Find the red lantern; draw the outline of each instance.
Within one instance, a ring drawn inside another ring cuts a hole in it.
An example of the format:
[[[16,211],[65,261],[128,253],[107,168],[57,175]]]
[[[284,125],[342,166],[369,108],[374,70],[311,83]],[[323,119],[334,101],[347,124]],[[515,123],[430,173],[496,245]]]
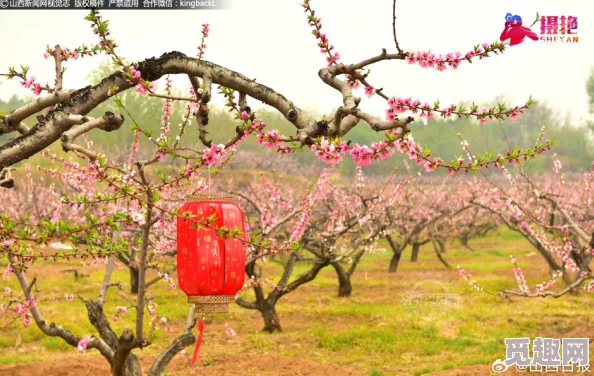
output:
[[[240,241],[246,236],[220,237],[215,229],[226,227],[229,231],[236,227],[245,233],[246,226],[244,212],[234,203],[233,196],[225,194],[202,194],[193,196],[178,210],[177,231],[177,265],[178,283],[180,287],[188,296],[188,302],[195,304],[196,311],[202,313],[228,313],[228,303],[234,302],[236,293],[243,287],[245,274],[246,243]],[[194,362],[198,351],[204,326],[201,318],[198,327],[200,331],[194,355]],[[192,214],[192,219],[184,218],[184,214]],[[200,226],[195,225],[197,221],[202,221]]]

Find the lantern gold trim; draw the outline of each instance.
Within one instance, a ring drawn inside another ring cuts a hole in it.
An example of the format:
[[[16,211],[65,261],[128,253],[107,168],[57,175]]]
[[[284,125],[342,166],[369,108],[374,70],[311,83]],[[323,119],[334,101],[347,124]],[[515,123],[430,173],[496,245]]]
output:
[[[194,194],[186,196],[185,200],[186,202],[201,201],[213,201],[230,202],[236,204],[236,199],[234,195],[223,193],[205,193],[201,194]]]
[[[194,304],[198,313],[228,313],[228,304],[235,301],[235,295],[214,295],[212,296],[188,296],[188,303]]]

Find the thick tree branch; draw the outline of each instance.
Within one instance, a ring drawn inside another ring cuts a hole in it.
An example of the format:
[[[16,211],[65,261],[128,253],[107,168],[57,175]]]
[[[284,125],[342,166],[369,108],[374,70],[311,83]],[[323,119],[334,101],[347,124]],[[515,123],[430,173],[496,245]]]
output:
[[[358,63],[354,64],[344,65],[346,64],[338,64],[334,65],[328,69],[330,74],[336,76],[342,74],[352,74],[361,69],[365,68],[366,66],[374,64],[381,61],[388,60],[403,60],[407,57],[405,53],[392,54],[388,54],[386,50],[382,48],[382,52],[381,54],[364,60]]]
[[[196,305],[192,305],[188,310],[188,314],[186,319],[186,323],[184,331],[184,335],[185,334],[191,333],[192,328],[196,325],[196,320],[194,317]]]
[[[37,98],[36,100],[24,106],[14,110],[3,118],[0,118],[0,122],[6,125],[10,129],[16,126],[24,120],[47,107],[56,105],[65,101],[68,100],[75,91],[73,90],[64,91],[58,92],[42,97]]]
[[[9,128],[6,124],[0,122],[0,134],[8,134],[13,132],[16,131],[21,134],[26,134],[30,129],[26,124],[22,122],[17,125],[17,126],[13,128]]]
[[[343,101],[344,106],[349,109],[355,109],[360,102],[360,98],[353,96],[352,89],[347,81],[344,81],[337,78],[336,75],[331,72],[331,68],[322,68],[318,74],[321,79],[325,83],[338,91],[342,95]]]
[[[320,135],[332,136],[342,134],[355,123],[355,119],[349,118],[347,122],[342,121],[338,134],[330,133],[330,129],[324,121],[316,123],[308,118],[303,112],[290,101],[274,90],[240,74],[213,63],[188,57],[178,52],[171,52],[156,58],[151,58],[137,64],[138,70],[142,72],[142,78],[153,82],[166,74],[184,74],[194,77],[202,77],[205,85],[202,99],[203,103],[208,103],[212,84],[228,87],[273,107],[289,120],[300,132],[299,139],[305,141],[310,137],[316,137]],[[133,86],[120,71],[101,81],[99,84],[81,89],[75,92],[57,92],[9,114],[3,121],[10,127],[14,127],[23,119],[48,106],[63,102],[52,110],[27,133],[0,146],[0,167],[8,167],[39,152],[53,143],[74,125],[63,119],[65,115],[85,115],[100,104],[109,98],[108,93],[109,87],[118,86],[121,93]],[[361,98],[355,98],[348,83],[336,78],[336,74],[347,73],[378,61],[395,58],[405,58],[399,54],[395,55],[382,54],[377,57],[366,60],[358,64],[346,66],[339,64],[331,68],[324,68],[318,72],[323,81],[341,93],[344,106],[351,110],[355,109]]]
[[[91,118],[83,116],[70,116],[71,120],[81,125],[72,128],[62,134],[61,139],[64,143],[72,142],[78,137],[83,134],[88,132],[94,128],[98,128],[103,130],[109,132],[119,129],[123,123],[125,119],[122,115],[106,112],[102,118]]]
[[[16,126],[16,130],[21,134],[25,134],[29,132],[30,130],[30,129],[25,123],[21,122]]]
[[[187,333],[180,336],[163,351],[155,361],[152,366],[148,373],[148,376],[158,376],[162,375],[165,369],[175,355],[188,346],[192,345],[196,342],[196,338],[192,333]]]
[[[49,336],[56,336],[61,338],[73,347],[77,347],[81,338],[76,336],[72,333],[58,324],[52,323],[48,325],[41,314],[36,303],[30,309],[32,316],[40,330],[45,334]],[[88,343],[87,348],[96,348],[108,361],[112,361],[114,354],[111,348],[102,340],[93,336]],[[25,297],[28,302],[32,301],[33,297],[26,277],[23,273],[15,269],[14,272],[18,280]],[[14,264],[14,260],[9,261]]]
[[[398,118],[391,122],[381,122],[373,116],[358,109],[349,109],[343,106],[341,106],[337,111],[337,113],[346,113],[352,115],[357,118],[363,120],[370,125],[371,128],[376,132],[389,130],[394,129],[402,129],[402,135],[403,135],[411,131],[407,126],[407,125],[414,121],[414,118],[409,116],[403,119],[398,119]]]
[[[110,280],[113,269],[115,262],[115,256],[113,255],[109,257],[103,282],[100,291],[98,299],[98,302],[102,307],[104,304],[107,291],[110,285]]]
[[[13,188],[14,186],[14,180],[12,179],[11,172],[14,171],[14,168],[6,168],[2,170],[0,170],[0,187],[9,188]]]
[[[117,349],[118,345],[118,339],[115,333],[112,329],[103,311],[103,307],[97,301],[89,300],[85,302],[90,323],[96,328],[98,332],[102,339],[106,342],[109,347],[113,349]]]
[[[286,289],[280,290],[275,290],[269,295],[271,296],[275,295],[282,296],[291,291],[296,289],[300,286],[311,281],[316,277],[320,270],[331,264],[328,260],[322,260],[316,259],[311,269],[301,275],[296,279],[292,282],[287,285]],[[291,274],[295,262],[289,267],[288,265],[285,269],[285,273],[286,275],[289,268]],[[283,284],[279,283],[279,287],[285,287],[284,282]],[[291,256],[296,255],[296,253],[292,253]],[[283,279],[285,276],[283,274]]]
[[[213,81],[211,72],[207,72],[201,76],[203,79],[203,86],[204,86],[201,101],[202,99],[202,103],[207,104],[209,103],[212,97],[212,87]]]
[[[198,104],[198,108],[195,112],[194,116],[195,115],[199,132],[199,136],[202,144],[207,147],[212,147],[212,140],[208,139],[206,135],[207,135],[206,126],[208,124],[209,118],[208,119],[209,112],[207,104],[210,98],[210,93],[205,96],[203,90],[200,85],[199,79],[196,77],[188,75],[191,84],[196,96],[199,100]],[[205,86],[208,82],[209,86],[208,91],[212,90],[210,86],[212,83],[209,78],[209,81],[204,80]],[[203,100],[206,99],[206,102]]]
[[[144,343],[144,310],[145,300],[146,278],[146,269],[147,255],[150,231],[151,225],[150,227],[152,212],[152,206],[149,205],[146,216],[146,221],[143,228],[141,250],[140,250],[139,281],[139,285],[137,301],[136,334],[136,343],[141,347]],[[150,190],[146,193],[149,200],[151,199],[152,193]],[[141,169],[141,177],[145,180],[144,175]]]
[[[248,309],[258,310],[260,309],[259,305],[255,302],[249,302],[240,297],[239,296],[236,300],[236,302],[240,307]]]
[[[55,87],[54,91],[59,93],[62,89],[63,82],[62,59],[62,50],[60,46],[56,45],[54,49],[55,71],[56,78],[55,79]]]
[[[131,352],[134,347],[134,335],[131,330],[127,328],[123,330],[122,334],[119,339],[119,344],[115,353],[114,358],[112,364],[112,372],[113,376],[125,376],[126,367],[127,359]]]

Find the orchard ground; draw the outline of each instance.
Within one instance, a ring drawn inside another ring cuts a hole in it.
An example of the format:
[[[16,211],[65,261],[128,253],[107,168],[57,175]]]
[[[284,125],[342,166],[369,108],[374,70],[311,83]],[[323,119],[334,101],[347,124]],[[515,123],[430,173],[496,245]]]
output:
[[[179,355],[169,366],[164,375],[374,375],[490,375],[492,362],[505,356],[504,337],[594,337],[594,320],[590,314],[594,304],[591,294],[568,295],[558,299],[503,299],[476,291],[452,269],[446,269],[436,258],[431,243],[422,247],[419,262],[410,263],[410,247],[403,256],[397,274],[388,274],[387,269],[391,253],[365,255],[352,278],[353,293],[350,298],[337,298],[337,279],[333,269],[327,268],[312,282],[283,297],[277,306],[283,332],[271,334],[261,332],[263,325],[260,313],[232,305],[228,315],[215,315],[208,317],[196,373],[186,359]],[[13,376],[109,374],[109,364],[93,350],[81,354],[58,338],[45,337],[34,324],[25,329],[20,322],[9,324],[2,322],[0,332],[0,374]],[[549,279],[547,266],[542,259],[522,237],[506,229],[469,242],[474,251],[449,242],[445,258],[452,266],[461,265],[487,290],[517,289],[509,254],[516,256],[530,286]],[[103,278],[104,264],[83,268],[72,262],[32,266],[27,275],[41,277],[41,299],[66,292],[86,298],[95,298],[96,288]],[[167,283],[161,282],[151,287],[155,293],[158,313],[169,320],[154,333],[155,338],[167,336],[171,338],[182,331],[188,306],[183,291],[171,289]],[[72,302],[41,302],[40,308],[47,321],[59,323],[79,335],[93,334],[94,330],[85,315],[84,303],[77,298]],[[421,308],[411,300],[415,293],[446,293],[457,299],[456,304]],[[110,289],[105,310],[109,319],[115,311],[115,305],[125,305],[115,289]],[[133,309],[126,316],[111,324],[118,334],[125,327],[133,327]],[[140,351],[150,356],[140,358],[145,370],[162,348],[151,346]],[[282,268],[274,262],[267,262],[262,277],[279,277]],[[118,270],[112,278],[127,285],[127,270]],[[16,279],[0,279],[0,286],[17,290]],[[74,267],[87,276],[75,280],[73,273],[63,271]],[[225,334],[225,321],[237,334],[236,338]],[[306,270],[307,265],[299,265],[292,277]],[[165,325],[174,329],[170,335],[164,331]],[[558,280],[554,290],[564,287]],[[169,341],[157,341],[164,347]],[[191,355],[193,346],[185,350]],[[509,370],[505,375],[517,374]]]

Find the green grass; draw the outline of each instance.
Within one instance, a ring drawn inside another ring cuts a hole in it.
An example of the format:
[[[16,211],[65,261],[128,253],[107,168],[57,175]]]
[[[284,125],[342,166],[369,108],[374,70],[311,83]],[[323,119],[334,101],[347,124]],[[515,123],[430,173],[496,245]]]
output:
[[[589,314],[593,302],[591,294],[570,295],[560,299],[502,299],[475,291],[453,270],[447,270],[437,261],[431,246],[423,246],[417,263],[410,263],[410,248],[403,253],[398,273],[390,275],[386,272],[391,252],[365,255],[353,277],[353,295],[349,298],[338,298],[335,271],[330,268],[324,269],[314,281],[283,297],[276,307],[285,332],[272,334],[260,332],[263,324],[258,312],[231,306],[228,315],[216,315],[208,319],[200,360],[205,367],[217,365],[217,356],[243,353],[261,356],[276,354],[308,359],[320,363],[337,363],[357,370],[361,375],[425,375],[432,372],[480,364],[487,365],[505,355],[504,337],[545,336],[560,338],[564,332],[593,324]],[[508,254],[518,257],[520,266],[534,271],[544,265],[539,256],[528,256],[533,250],[527,242],[509,230],[470,241],[474,252],[456,243],[447,245],[445,257],[452,266],[461,265],[487,290],[517,289]],[[32,362],[63,355],[75,356],[77,351],[59,338],[44,336],[34,324],[25,329],[18,321],[0,330],[0,364]],[[169,324],[179,334],[188,308],[185,296],[179,289],[172,290],[165,282],[152,286],[159,315],[167,317],[168,324],[159,323],[153,339],[156,344],[142,350],[141,356],[157,354],[172,341],[172,336],[164,332],[163,327]],[[63,297],[65,292],[96,300],[97,288],[103,277],[103,265],[83,270],[91,276],[75,282],[71,273],[60,272],[78,264],[72,263],[52,265],[54,273],[39,279],[40,297]],[[460,306],[437,307],[442,311],[422,311],[404,305],[402,298],[422,279],[440,280],[447,292],[460,296]],[[47,322],[57,322],[78,335],[96,334],[86,315],[84,303],[77,299],[73,303],[41,301],[40,307]],[[116,305],[130,304],[118,298],[119,291],[110,288],[105,311],[112,327],[118,334],[133,323],[134,310],[116,322],[111,321]],[[281,265],[271,262],[265,265],[264,277],[279,277],[282,271]],[[128,275],[125,270],[115,270],[112,280],[128,286]],[[543,274],[533,273],[527,282],[532,285],[548,279],[545,268]],[[18,292],[15,278],[0,280],[2,290],[5,285]],[[225,320],[237,333],[239,337],[232,339],[225,336]],[[294,269],[294,278],[308,269],[308,264],[300,264]],[[259,374],[260,370],[247,367],[246,374]],[[42,271],[34,268],[27,274],[31,278]],[[19,334],[21,343],[19,349],[13,348]],[[247,299],[254,299],[250,292],[243,295]]]
[[[7,365],[12,364],[31,363],[39,361],[41,358],[38,356],[34,354],[18,354],[20,355],[15,355],[8,357],[6,356],[0,357],[0,364],[2,364]]]

